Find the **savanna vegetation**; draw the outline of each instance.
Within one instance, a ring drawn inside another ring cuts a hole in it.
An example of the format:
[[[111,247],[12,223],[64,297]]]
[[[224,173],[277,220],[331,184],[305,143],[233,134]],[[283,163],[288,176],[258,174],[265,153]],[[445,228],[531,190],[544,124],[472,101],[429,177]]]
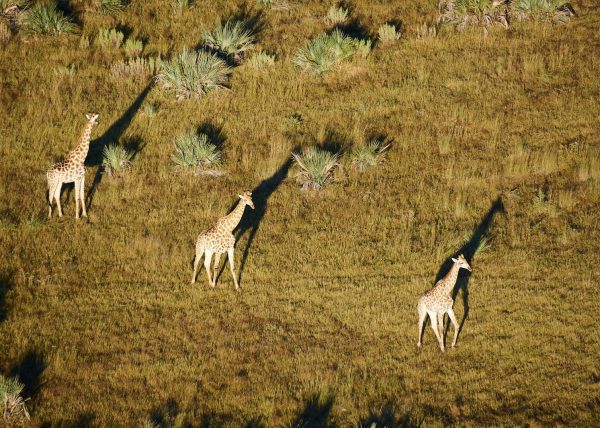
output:
[[[0,0],[0,373],[0,390],[5,424],[44,426],[202,426],[369,427],[465,425],[597,426],[600,409],[600,334],[598,329],[600,241],[600,5],[595,0],[576,0],[569,6],[553,0],[516,0],[510,6],[482,0],[438,3],[424,0],[354,0],[343,4],[305,0],[193,0],[72,0],[53,2]],[[230,274],[225,270],[212,290],[202,270],[195,285],[189,285],[196,236],[229,211],[245,188],[253,191],[255,210],[247,208],[237,232],[236,257],[242,291],[235,292]],[[430,326],[426,326],[423,347],[417,352],[417,300],[449,267],[449,258],[464,252],[474,272],[460,272],[454,307],[462,326],[457,346],[441,353]],[[87,158],[86,194],[89,218],[75,221],[73,186],[63,189],[63,218],[47,218],[45,171],[76,144],[89,111],[100,113]]]

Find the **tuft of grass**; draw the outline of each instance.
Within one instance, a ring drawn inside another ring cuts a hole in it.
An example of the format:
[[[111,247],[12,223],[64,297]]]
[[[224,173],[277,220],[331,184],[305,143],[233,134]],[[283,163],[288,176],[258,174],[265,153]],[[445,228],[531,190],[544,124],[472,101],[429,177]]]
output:
[[[6,378],[0,374],[0,402],[3,407],[3,419],[10,427],[12,423],[17,424],[19,419],[25,418],[29,419],[30,417],[25,403],[26,401],[21,395],[25,386],[16,378]]]
[[[400,39],[401,35],[400,31],[393,25],[387,23],[380,26],[378,30],[378,36],[380,41],[384,43],[389,43],[394,42]]]
[[[233,58],[236,62],[240,62],[243,58],[244,54],[253,47],[255,37],[250,30],[246,28],[246,24],[242,21],[238,21],[228,20],[225,24],[221,23],[214,29],[203,34],[204,42],[209,48],[220,52],[228,57]]]
[[[198,52],[185,49],[174,59],[163,63],[161,70],[157,77],[157,81],[165,90],[174,92],[177,99],[179,100],[191,98],[198,99],[210,92],[216,89],[225,88],[231,70],[226,63],[215,55],[202,51]]]
[[[143,43],[141,40],[131,39],[127,39],[124,45],[124,50],[126,55],[131,58],[139,56],[142,52],[144,47]]]
[[[155,116],[159,107],[155,104],[151,103],[145,103],[142,109],[143,113],[146,117],[151,118]]]
[[[263,51],[259,51],[251,56],[248,60],[248,64],[253,68],[259,70],[272,66],[275,62],[275,56],[267,53]]]
[[[155,76],[161,70],[163,63],[160,58],[141,58],[131,58],[127,60],[122,60],[115,63],[111,66],[111,73],[116,77],[122,79],[132,78],[137,79],[144,79],[151,76]]]
[[[366,56],[370,51],[371,45],[370,41],[360,41],[344,35],[338,28],[331,33],[319,35],[311,40],[302,48],[297,51],[293,61],[295,65],[305,70],[309,70],[319,74],[329,71],[333,67],[351,58],[360,49],[361,56]]]
[[[468,27],[482,27],[484,31],[487,35],[488,27],[494,25],[499,25],[507,29],[509,20],[507,13],[506,2],[502,0],[442,0],[440,7],[441,14],[439,18],[440,22],[447,23],[455,26],[459,31],[463,31]]]
[[[173,8],[174,8],[179,11],[181,11],[186,8],[188,8],[192,5],[192,0],[171,0]]]
[[[338,25],[344,23],[347,19],[349,15],[348,10],[342,7],[331,6],[328,11],[325,19],[328,24],[334,25]]]
[[[79,41],[78,45],[80,49],[85,49],[89,48],[90,44],[90,40],[88,36],[82,35],[79,40]]]
[[[311,146],[298,153],[292,153],[293,159],[300,170],[296,175],[297,181],[303,190],[319,190],[330,184],[333,180],[333,174],[334,170],[338,164],[339,155],[316,147]]]
[[[104,147],[102,155],[102,165],[104,173],[111,177],[115,177],[123,174],[131,168],[131,161],[133,154],[123,147],[115,144],[110,144]]]
[[[417,27],[416,32],[416,37],[418,40],[422,40],[436,37],[438,33],[438,29],[437,25],[430,25],[426,23],[424,23]]]
[[[385,158],[385,153],[391,145],[389,145],[380,140],[375,139],[369,141],[354,148],[350,156],[351,165],[361,172],[364,172],[367,168],[375,166],[382,162]]]
[[[73,33],[76,29],[76,25],[67,18],[61,11],[57,10],[57,6],[56,3],[40,3],[42,4],[37,4],[26,12],[25,19],[26,28],[31,32],[44,35],[53,35],[65,33]]]
[[[56,76],[63,77],[72,77],[75,75],[76,69],[74,64],[71,64],[67,66],[58,66],[58,67],[54,69],[54,73]]]
[[[126,2],[123,0],[99,0],[99,8],[103,13],[108,14],[115,14],[122,10],[125,6]]]
[[[118,49],[122,44],[124,39],[124,35],[121,31],[114,29],[100,29],[96,38],[96,43],[102,47],[107,48],[113,48]]]
[[[175,152],[171,158],[176,167],[184,171],[192,172],[195,175],[201,174],[206,175],[215,175],[219,173],[218,168],[221,164],[222,155],[220,150],[216,145],[212,143],[207,135],[203,133],[196,133],[190,131],[179,136],[174,140]]]

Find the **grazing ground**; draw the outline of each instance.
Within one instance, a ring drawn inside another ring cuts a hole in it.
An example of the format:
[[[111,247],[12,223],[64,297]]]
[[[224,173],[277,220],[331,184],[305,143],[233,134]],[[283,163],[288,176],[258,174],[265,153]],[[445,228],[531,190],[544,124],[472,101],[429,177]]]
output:
[[[15,35],[0,52],[0,374],[21,376],[34,426],[140,426],[149,419],[159,426],[313,426],[484,425],[597,425],[600,408],[600,334],[598,329],[600,257],[600,6],[593,0],[575,1],[578,16],[565,25],[514,22],[509,32],[494,28],[485,39],[480,28],[458,33],[449,28],[434,38],[416,39],[417,26],[435,19],[438,7],[431,1],[352,1],[353,30],[373,37],[382,22],[402,21],[403,37],[396,43],[376,45],[370,55],[319,77],[295,68],[291,58],[306,39],[331,28],[323,19],[330,3],[290,0],[287,9],[202,0],[176,13],[167,1],[133,1],[113,17],[88,10],[81,1],[71,1],[68,12],[78,21],[78,34],[58,36]],[[145,79],[118,79],[109,68],[123,53],[80,44],[80,32],[93,39],[99,28],[119,27],[146,42],[145,53],[168,58],[200,42],[202,32],[230,15],[259,19],[258,47],[277,54],[275,65],[259,72],[244,64],[234,68],[229,89],[216,91],[199,100],[179,101]],[[256,211],[246,210],[236,251],[242,291],[236,294],[228,268],[223,271],[215,290],[209,288],[204,270],[194,286],[189,285],[196,236],[230,209],[243,189],[254,189]],[[294,178],[298,168],[289,162],[292,149],[315,144],[345,150],[376,134],[392,142],[385,163],[361,173],[346,165],[336,170],[334,183],[317,193],[301,191]],[[417,351],[417,299],[448,269],[447,258],[462,251],[471,259],[472,274],[461,274],[455,308],[459,320],[468,311],[456,348],[441,354],[430,327],[426,326],[423,349]],[[86,183],[89,219],[75,221],[73,189],[63,191],[64,218],[46,220],[45,171],[77,142],[88,110],[101,114],[93,133]],[[225,177],[194,176],[176,173],[171,160],[174,137],[191,129],[209,130],[222,139]],[[110,141],[137,148],[130,172],[120,177],[97,174],[99,149]]]

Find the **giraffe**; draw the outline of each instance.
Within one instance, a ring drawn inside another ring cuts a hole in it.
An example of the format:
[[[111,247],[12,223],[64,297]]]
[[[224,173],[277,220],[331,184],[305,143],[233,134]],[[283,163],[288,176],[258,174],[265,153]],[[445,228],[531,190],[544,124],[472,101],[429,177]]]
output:
[[[84,164],[89,148],[91,132],[93,127],[98,121],[99,114],[88,113],[86,116],[88,120],[78,144],[74,149],[69,152],[64,160],[51,166],[47,173],[48,194],[49,212],[48,217],[52,217],[52,202],[55,198],[57,206],[59,218],[63,215],[60,203],[60,197],[62,184],[73,182],[75,183],[75,195],[76,209],[75,218],[79,220],[79,203],[81,200],[82,208],[82,216],[87,217],[84,194],[85,169]]]
[[[443,333],[444,315],[447,313],[454,327],[454,335],[452,347],[454,347],[457,339],[459,326],[452,307],[454,302],[451,296],[458,276],[459,269],[464,268],[471,272],[473,271],[462,253],[456,258],[451,258],[454,263],[448,274],[436,283],[434,287],[423,294],[419,300],[417,307],[419,315],[418,330],[418,342],[417,346],[421,348],[421,341],[423,326],[425,319],[429,315],[434,332],[437,338],[442,352],[445,352]]]
[[[253,192],[245,191],[242,195],[238,195],[240,200],[234,210],[224,217],[218,219],[216,225],[211,228],[200,233],[197,239],[195,256],[193,270],[193,275],[191,283],[195,283],[197,272],[197,266],[203,254],[204,256],[204,265],[208,276],[209,284],[214,288],[216,285],[217,268],[222,254],[227,252],[231,271],[235,285],[235,289],[239,291],[239,286],[234,269],[234,252],[235,238],[232,232],[236,228],[240,221],[247,205],[254,209],[254,204],[251,197]],[[213,253],[215,257],[213,270],[215,275],[211,275],[210,266]]]

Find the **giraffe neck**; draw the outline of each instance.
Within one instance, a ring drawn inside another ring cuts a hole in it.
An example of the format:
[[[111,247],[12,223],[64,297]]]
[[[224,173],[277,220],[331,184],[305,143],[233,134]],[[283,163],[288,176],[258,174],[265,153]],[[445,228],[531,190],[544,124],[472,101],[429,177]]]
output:
[[[451,294],[455,286],[458,275],[459,269],[460,269],[458,263],[454,263],[451,269],[439,283],[438,287],[440,291],[446,294]]]
[[[246,205],[244,201],[240,200],[234,210],[222,219],[220,223],[222,229],[232,232],[239,223],[241,219],[244,212],[245,206]]]
[[[79,141],[78,145],[74,149],[69,152],[67,156],[67,160],[75,162],[83,163],[87,155],[89,148],[91,133],[94,123],[95,122],[89,121],[85,127]]]

